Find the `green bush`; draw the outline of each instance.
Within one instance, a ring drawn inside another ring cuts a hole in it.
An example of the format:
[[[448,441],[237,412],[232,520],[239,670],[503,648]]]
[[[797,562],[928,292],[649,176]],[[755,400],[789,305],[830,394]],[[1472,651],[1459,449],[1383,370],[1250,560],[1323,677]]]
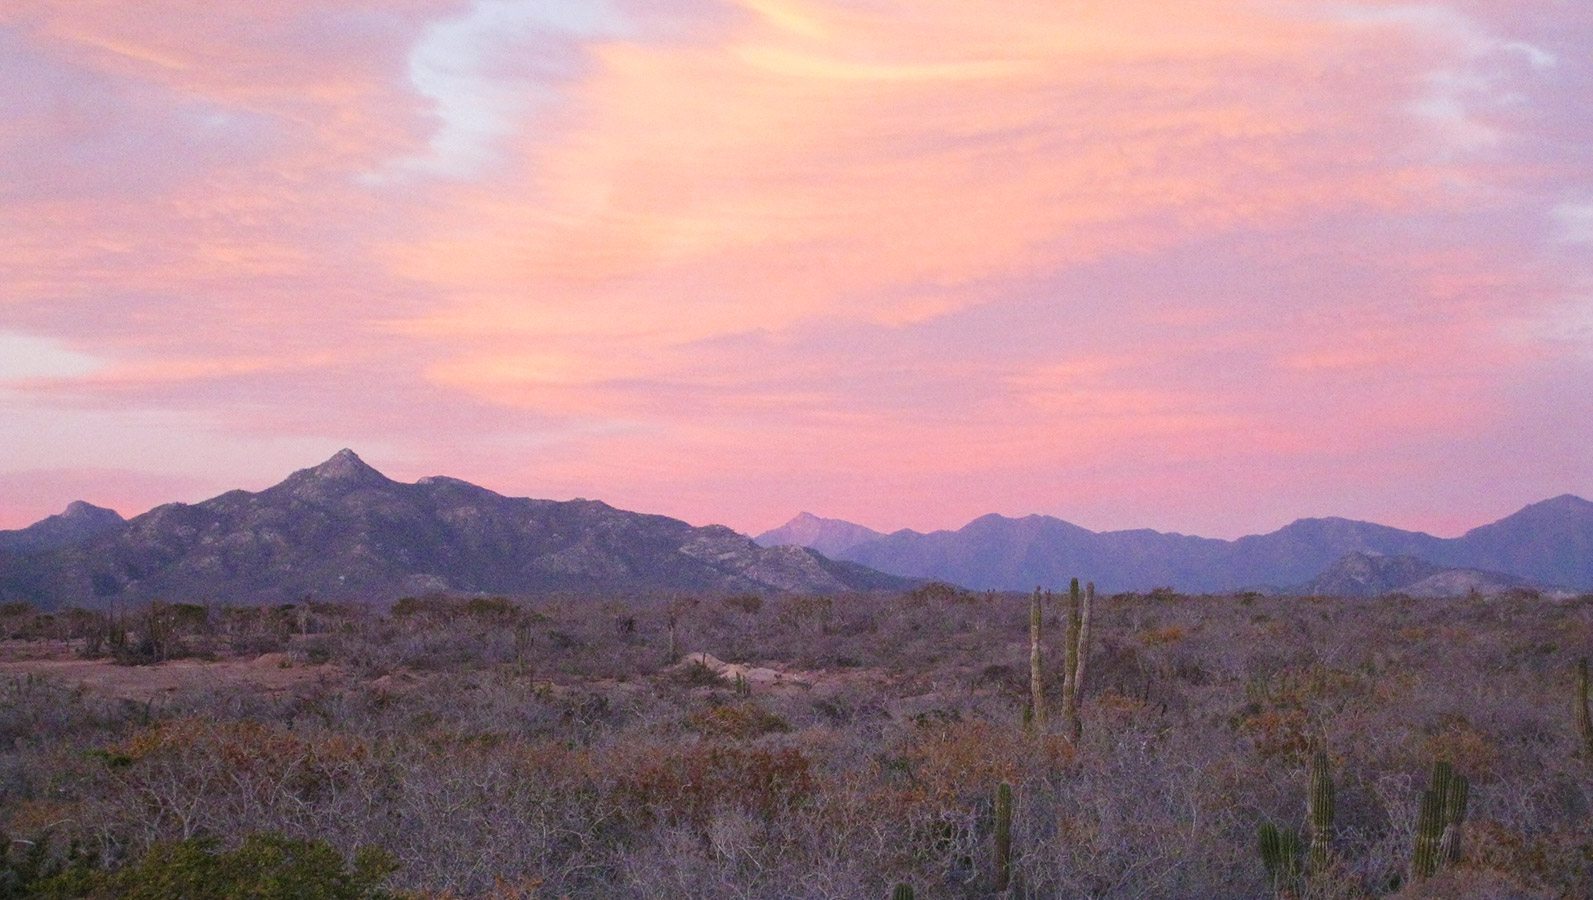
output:
[[[140,863],[113,872],[77,871],[64,873],[42,883],[34,895],[43,898],[117,898],[121,900],[387,900],[392,896],[378,886],[397,868],[390,855],[378,848],[360,848],[351,871],[342,855],[325,842],[291,839],[273,833],[249,835],[237,849],[223,852],[213,838],[197,837],[180,842],[157,845]]]

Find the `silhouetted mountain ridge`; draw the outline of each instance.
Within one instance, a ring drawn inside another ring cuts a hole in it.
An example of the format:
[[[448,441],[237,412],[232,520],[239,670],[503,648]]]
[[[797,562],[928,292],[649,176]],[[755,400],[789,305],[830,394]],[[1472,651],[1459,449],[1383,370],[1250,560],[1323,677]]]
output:
[[[724,526],[695,527],[671,518],[619,510],[596,500],[557,501],[507,497],[458,479],[434,476],[412,484],[392,481],[345,449],[321,465],[295,472],[280,483],[257,493],[235,490],[196,504],[169,503],[79,543],[28,556],[0,558],[0,598],[50,606],[152,600],[292,601],[306,596],[379,600],[434,590],[519,594],[543,592],[608,593],[770,591],[834,592],[902,587],[911,583],[797,547],[763,548]]]
[[[1104,590],[1125,591],[1167,586],[1194,593],[1305,584],[1351,553],[1388,557],[1411,557],[1444,569],[1467,569],[1513,577],[1544,585],[1593,589],[1593,503],[1569,494],[1528,506],[1510,516],[1452,539],[1344,518],[1302,518],[1270,534],[1246,536],[1230,541],[1142,529],[1097,533],[1053,517],[1033,515],[1015,519],[994,514],[978,517],[960,529],[922,533],[906,529],[846,548],[836,555],[884,572],[911,577],[942,579],[976,589],[1026,590],[1036,585],[1064,584],[1075,575],[1092,579]]]

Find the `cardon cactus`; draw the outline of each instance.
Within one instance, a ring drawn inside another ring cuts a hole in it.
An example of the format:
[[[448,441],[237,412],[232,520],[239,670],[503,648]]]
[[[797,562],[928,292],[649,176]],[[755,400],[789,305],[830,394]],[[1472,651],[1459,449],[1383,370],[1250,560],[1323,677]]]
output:
[[[1091,619],[1095,592],[1093,582],[1089,583],[1081,596],[1078,578],[1071,581],[1067,632],[1065,642],[1063,697],[1063,715],[1070,740],[1077,740],[1081,735],[1082,727],[1078,709],[1079,700],[1085,688],[1085,678],[1089,654]]]
[[[994,861],[995,867],[995,887],[998,892],[1005,891],[1009,885],[1011,873],[1012,845],[1011,831],[1013,802],[1011,784],[1002,781],[997,788],[995,803]]]
[[[1576,668],[1573,707],[1574,718],[1581,749],[1589,763],[1593,765],[1593,713],[1590,713],[1589,698],[1589,660],[1584,657],[1579,660]]]
[[[1423,794],[1419,811],[1412,858],[1411,874],[1415,880],[1432,876],[1443,866],[1459,861],[1461,854],[1461,839],[1469,798],[1469,781],[1464,775],[1455,775],[1448,761],[1438,761],[1434,765],[1430,787]]]
[[[1032,722],[1036,730],[1044,730],[1046,708],[1041,647],[1043,622],[1042,597],[1041,588],[1037,586],[1032,594],[1030,606],[1030,630],[1031,642],[1030,667]]]
[[[1440,843],[1440,864],[1452,864],[1460,862],[1462,853],[1462,832],[1469,801],[1469,780],[1464,775],[1453,775],[1450,780],[1444,803],[1444,826]]]
[[[1310,835],[1309,868],[1312,873],[1324,872],[1330,865],[1330,844],[1335,812],[1335,788],[1326,752],[1319,750],[1313,757],[1309,770],[1309,792],[1307,800],[1307,812]]]
[[[1259,826],[1258,832],[1260,853],[1273,890],[1280,896],[1292,894],[1300,879],[1299,850],[1300,845],[1298,833],[1292,829],[1279,829],[1275,824],[1268,822]]]
[[[891,900],[915,900],[914,889],[910,884],[904,883],[898,883],[894,888],[891,895]]]

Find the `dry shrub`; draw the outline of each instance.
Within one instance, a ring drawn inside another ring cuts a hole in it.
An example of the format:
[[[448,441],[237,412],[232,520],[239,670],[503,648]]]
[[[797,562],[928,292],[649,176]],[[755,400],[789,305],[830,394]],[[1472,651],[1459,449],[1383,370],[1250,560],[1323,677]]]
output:
[[[950,722],[934,726],[919,726],[905,738],[903,752],[910,770],[929,796],[944,802],[956,801],[970,791],[983,794],[1002,781],[1011,781],[1019,776],[1026,753],[1032,749],[1031,742],[1018,728],[977,721],[973,722]]]
[[[761,611],[764,603],[763,598],[758,595],[751,593],[728,596],[721,601],[725,607],[748,615],[754,615]]]
[[[1312,745],[1309,716],[1301,709],[1266,709],[1251,715],[1242,716],[1238,724],[1240,732],[1250,739],[1260,757],[1265,760],[1284,759],[1297,762],[1305,759]]]
[[[815,788],[809,759],[796,749],[757,749],[707,742],[684,747],[651,748],[654,752],[621,767],[616,794],[624,807],[643,820],[704,825],[717,807],[733,808],[767,820],[804,801]]]
[[[1163,628],[1147,630],[1140,635],[1141,641],[1146,647],[1170,644],[1183,640],[1186,636],[1186,630],[1180,626],[1174,625]]]
[[[1161,715],[1161,709],[1143,699],[1126,695],[1113,690],[1106,690],[1094,698],[1086,713],[1093,727],[1109,733],[1121,732]]]
[[[1593,836],[1584,829],[1527,835],[1490,820],[1470,822],[1466,827],[1466,868],[1503,876],[1522,886],[1552,897],[1586,897],[1593,888]]]
[[[1500,753],[1489,738],[1474,728],[1464,716],[1453,716],[1435,733],[1427,736],[1423,750],[1418,758],[1449,760],[1458,772],[1466,773],[1494,772],[1500,760]]]
[[[752,701],[741,704],[718,706],[697,711],[690,716],[688,721],[692,728],[706,735],[734,739],[747,739],[773,733],[782,733],[792,731],[788,720]]]

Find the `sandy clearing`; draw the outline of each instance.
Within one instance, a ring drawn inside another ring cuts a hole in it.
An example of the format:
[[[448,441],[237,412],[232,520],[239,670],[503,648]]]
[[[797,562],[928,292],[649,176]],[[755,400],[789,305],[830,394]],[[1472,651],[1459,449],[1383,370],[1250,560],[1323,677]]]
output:
[[[16,648],[0,648],[0,678],[32,676],[48,679],[110,697],[141,701],[164,696],[213,690],[250,689],[265,692],[284,691],[303,684],[328,680],[340,674],[336,667],[328,665],[290,666],[284,654],[266,654],[255,658],[209,661],[182,659],[144,666],[122,666],[105,659],[89,660],[52,655],[40,656],[36,647],[20,651]]]

